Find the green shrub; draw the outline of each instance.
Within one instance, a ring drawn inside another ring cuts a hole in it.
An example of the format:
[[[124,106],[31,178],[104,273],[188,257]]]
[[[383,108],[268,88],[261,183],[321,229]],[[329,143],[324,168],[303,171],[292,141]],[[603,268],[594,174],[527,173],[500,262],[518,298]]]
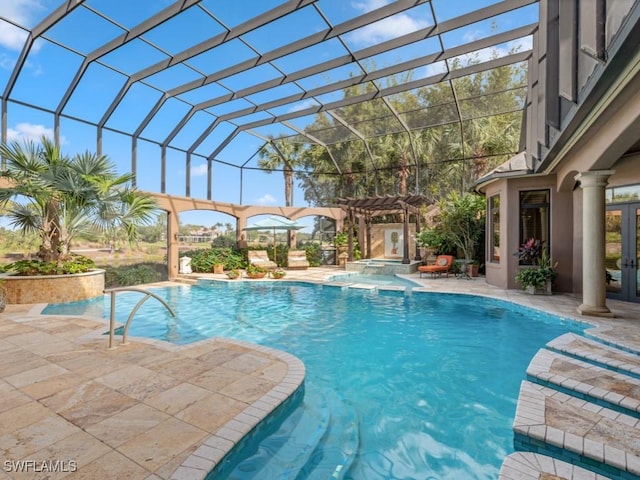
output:
[[[135,265],[125,265],[117,267],[105,267],[105,288],[111,288],[159,282],[166,279],[166,266],[159,264],[153,264],[144,263]]]
[[[56,262],[45,262],[38,260],[21,260],[5,265],[2,270],[20,276],[53,275],[59,275],[83,273],[90,271],[96,268],[94,261],[87,257],[80,255],[70,255]]]
[[[315,267],[319,267],[322,263],[322,254],[321,245],[318,243],[313,243],[304,247],[307,259],[309,262],[310,266]]]
[[[242,268],[246,265],[246,261],[243,257],[241,253],[234,249],[225,247],[226,248],[220,248],[193,250],[180,252],[180,257],[191,257],[191,267],[193,272],[200,273],[209,273],[213,271],[214,265],[223,264],[225,270],[230,270]]]

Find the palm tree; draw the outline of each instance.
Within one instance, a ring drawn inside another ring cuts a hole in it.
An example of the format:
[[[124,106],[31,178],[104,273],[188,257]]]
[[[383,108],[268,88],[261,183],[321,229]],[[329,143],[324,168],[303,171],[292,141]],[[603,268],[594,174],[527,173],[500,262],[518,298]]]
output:
[[[285,207],[293,206],[293,180],[295,167],[301,164],[301,160],[300,156],[303,144],[284,141],[281,141],[276,145],[272,137],[270,137],[272,147],[270,149],[262,148],[259,153],[260,158],[258,163],[259,167],[263,169],[268,173],[281,168],[283,173],[285,185]]]
[[[40,146],[29,140],[22,145],[16,142],[0,145],[0,154],[6,161],[6,168],[0,175],[8,180],[9,186],[0,189],[0,205],[4,206],[11,225],[25,233],[34,232],[39,235],[40,243],[38,255],[43,262],[60,261],[62,256],[68,254],[72,239],[83,231],[96,230],[102,233],[122,232],[131,242],[137,238],[136,226],[152,222],[157,205],[152,197],[131,187],[132,174],[118,175],[114,164],[105,156],[87,152],[70,158],[61,154],[59,147],[46,137],[42,137]]]

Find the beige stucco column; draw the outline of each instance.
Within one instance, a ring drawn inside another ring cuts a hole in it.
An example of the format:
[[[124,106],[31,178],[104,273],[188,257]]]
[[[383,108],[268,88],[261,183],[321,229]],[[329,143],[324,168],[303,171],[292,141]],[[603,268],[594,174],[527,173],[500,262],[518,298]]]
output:
[[[168,273],[168,278],[172,279],[177,277],[179,272],[179,243],[177,237],[179,230],[179,222],[178,213],[174,211],[169,211],[167,214],[167,251]]]
[[[612,313],[606,305],[605,260],[605,189],[608,178],[615,172],[612,170],[582,172],[575,176],[575,180],[580,182],[583,193],[583,298],[582,304],[577,309],[580,314],[596,316],[613,317]]]

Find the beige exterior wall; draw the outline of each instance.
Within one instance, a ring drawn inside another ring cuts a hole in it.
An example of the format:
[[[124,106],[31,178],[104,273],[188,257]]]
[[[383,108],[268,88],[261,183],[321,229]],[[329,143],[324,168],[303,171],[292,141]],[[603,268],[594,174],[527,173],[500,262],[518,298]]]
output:
[[[384,258],[385,256],[384,242],[385,230],[390,229],[398,229],[402,231],[404,227],[402,223],[387,223],[385,224],[372,224],[371,226],[372,258]],[[416,249],[414,237],[415,235],[415,223],[409,223],[409,258],[412,259],[416,256]],[[398,256],[393,258],[403,258],[403,253],[402,248],[403,242],[400,242],[398,252]],[[364,252],[362,252],[364,257]]]
[[[623,157],[619,160],[611,167],[615,170],[615,174],[609,179],[609,186],[614,186],[612,187],[640,184],[640,154]]]
[[[565,292],[573,292],[578,287],[572,279],[574,262],[573,249],[573,193],[569,191],[557,191],[555,175],[549,176],[530,176],[522,178],[504,179],[497,180],[486,187],[485,192],[487,199],[496,194],[500,194],[501,204],[500,259],[499,263],[487,261],[486,266],[486,278],[488,283],[504,288],[515,289],[520,288],[515,281],[515,276],[518,270],[518,258],[515,254],[518,250],[520,243],[520,210],[519,199],[520,191],[550,189],[550,232],[551,256],[553,261],[557,262],[558,278],[556,282],[555,290]],[[486,251],[486,258],[490,258],[490,252]],[[487,238],[492,233],[488,229]],[[486,228],[490,229],[489,221]]]
[[[518,267],[518,259],[512,254],[517,251],[519,244],[519,192],[524,190],[550,188],[551,194],[551,230],[552,260],[558,262],[558,275],[555,291],[582,293],[583,229],[583,193],[581,188],[575,188],[573,177],[578,171],[573,170],[571,175],[565,174],[561,185],[556,185],[556,176],[530,176],[522,178],[500,179],[489,184],[483,189],[487,199],[499,193],[501,201],[500,263],[486,261],[486,277],[488,283],[504,288],[519,288],[514,279]],[[621,158],[613,166],[616,172],[609,180],[609,186],[622,186],[640,184],[640,154]],[[491,233],[489,222],[487,222],[487,239]],[[487,249],[486,258],[491,258]]]

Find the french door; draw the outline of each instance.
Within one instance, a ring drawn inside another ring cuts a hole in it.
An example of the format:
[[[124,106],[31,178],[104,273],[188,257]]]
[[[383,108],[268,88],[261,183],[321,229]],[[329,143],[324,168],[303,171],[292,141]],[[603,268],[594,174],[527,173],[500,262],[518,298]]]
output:
[[[638,263],[640,251],[639,245],[640,235],[640,203],[608,205],[606,213],[606,242],[605,249],[606,281],[607,297],[627,301],[640,302],[640,284],[638,276]]]

